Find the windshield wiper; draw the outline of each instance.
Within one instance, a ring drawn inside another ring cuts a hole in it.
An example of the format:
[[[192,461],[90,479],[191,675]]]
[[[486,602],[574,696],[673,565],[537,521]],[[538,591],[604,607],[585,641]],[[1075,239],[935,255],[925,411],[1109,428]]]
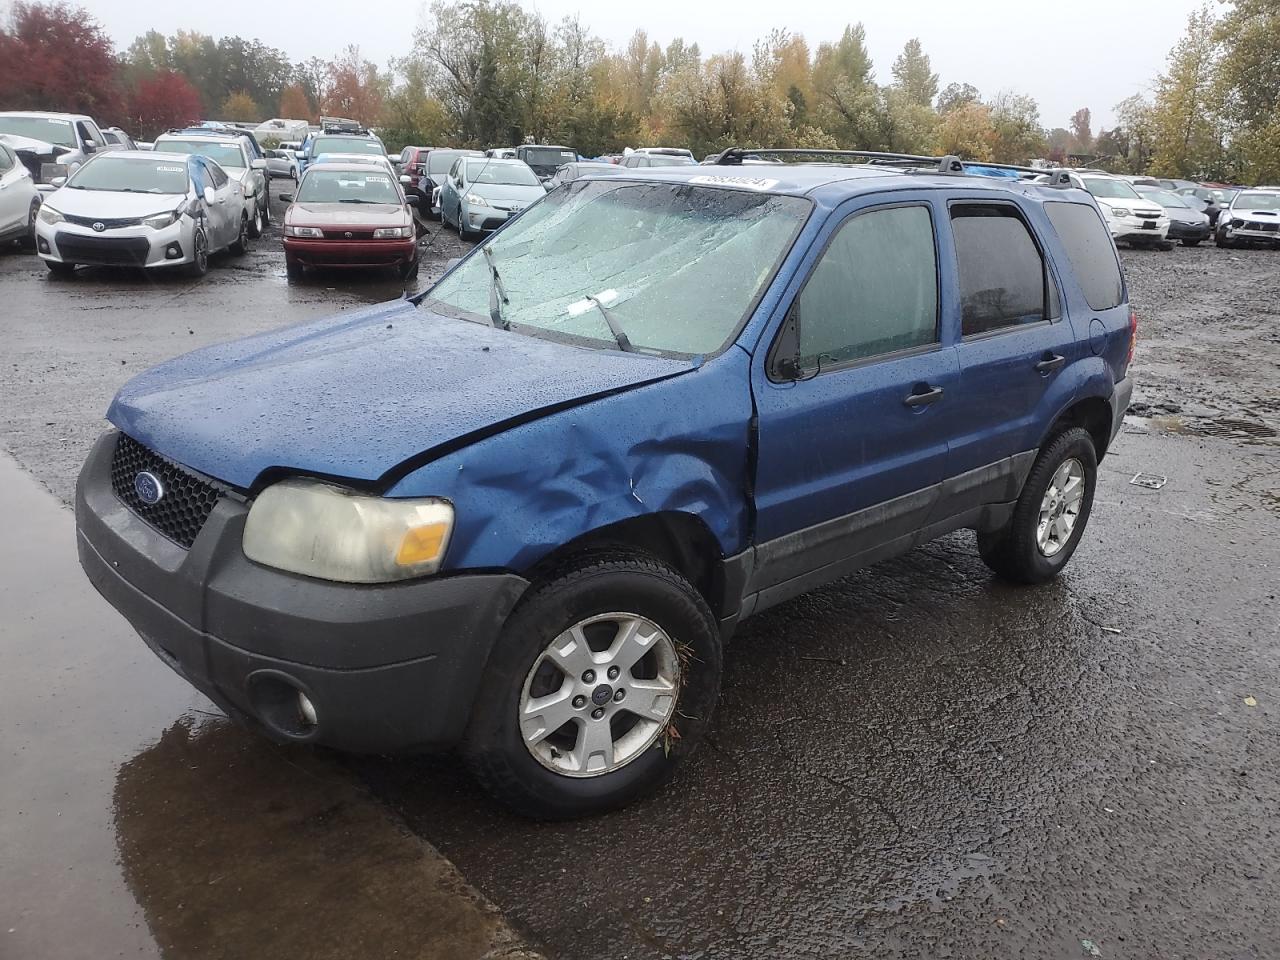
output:
[[[631,352],[633,348],[625,332],[612,312],[606,307],[604,303],[595,296],[588,295],[584,298],[596,306],[604,318],[621,351]]]
[[[377,204],[381,201],[376,201],[359,198],[341,198],[338,202],[343,203],[366,204]]]
[[[489,267],[491,276],[489,306],[490,318],[494,327],[504,330],[510,330],[510,324],[503,316],[500,304],[509,304],[509,298],[493,258],[492,249],[486,245],[483,249],[483,254]]]

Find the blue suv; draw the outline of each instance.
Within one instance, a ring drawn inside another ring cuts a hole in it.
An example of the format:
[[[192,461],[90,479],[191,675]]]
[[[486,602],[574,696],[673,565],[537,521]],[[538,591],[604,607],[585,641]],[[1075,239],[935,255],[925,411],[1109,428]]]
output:
[[[422,295],[194,352],[139,375],[121,389],[78,480],[78,555],[92,583],[129,619],[156,654],[235,717],[275,738],[380,754],[458,748],[482,783],[521,814],[565,818],[620,806],[664,782],[706,732],[720,690],[722,646],[744,618],[942,534],[972,528],[982,557],[998,576],[1029,585],[1052,579],[1072,557],[1088,522],[1100,461],[1117,433],[1132,390],[1126,375],[1137,333],[1115,247],[1092,197],[1055,175],[1051,184],[867,165],[739,164],[661,168],[564,184],[503,227]]]

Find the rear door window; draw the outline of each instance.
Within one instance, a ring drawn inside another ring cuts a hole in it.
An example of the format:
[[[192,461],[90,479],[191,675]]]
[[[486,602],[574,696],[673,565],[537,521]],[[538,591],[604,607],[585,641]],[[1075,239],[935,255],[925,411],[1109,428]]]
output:
[[[796,301],[801,363],[807,369],[859,360],[938,343],[938,278],[935,240],[931,214],[927,206],[915,205],[859,212],[839,227]]]
[[[951,215],[960,278],[963,336],[981,335],[1002,329],[1040,322],[1053,317],[1056,298],[1042,255],[1029,229],[1012,205],[959,203],[952,206]]]
[[[9,152],[7,147],[0,143],[0,173],[8,172],[14,165],[14,161],[13,157]]]
[[[1108,229],[1095,209],[1087,204],[1055,201],[1044,204],[1045,211],[1062,243],[1074,273],[1090,307],[1098,311],[1114,308],[1124,301],[1124,285],[1119,263]]]

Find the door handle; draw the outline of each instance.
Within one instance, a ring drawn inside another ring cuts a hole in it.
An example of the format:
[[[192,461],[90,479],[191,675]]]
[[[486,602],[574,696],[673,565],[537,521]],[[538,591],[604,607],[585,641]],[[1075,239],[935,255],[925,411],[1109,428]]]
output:
[[[918,407],[931,404],[941,399],[943,392],[943,387],[933,387],[926,383],[915,384],[911,394],[905,398],[904,403],[910,407]]]
[[[1064,356],[1051,353],[1046,351],[1042,359],[1034,365],[1037,372],[1046,373],[1059,369],[1064,366],[1066,361]]]

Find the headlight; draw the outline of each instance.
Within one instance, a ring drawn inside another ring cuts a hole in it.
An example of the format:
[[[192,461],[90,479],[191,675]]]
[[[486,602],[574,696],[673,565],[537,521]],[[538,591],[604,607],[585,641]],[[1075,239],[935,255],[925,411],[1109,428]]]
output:
[[[1129,209],[1121,207],[1111,207],[1111,214],[1116,217],[1127,217],[1131,216],[1131,212]]]
[[[245,524],[242,543],[245,556],[262,565],[326,580],[353,583],[380,583],[425,576],[438,571],[445,553],[453,523],[453,508],[448,502],[434,498],[402,500],[363,495],[351,490],[314,481],[286,480],[266,488],[253,503]]]
[[[64,216],[57,210],[47,204],[41,206],[38,216],[42,222],[52,225],[64,221]]]
[[[181,210],[174,210],[144,218],[142,220],[143,225],[158,230],[169,226],[178,220],[181,215]]]
[[[321,228],[301,226],[285,226],[285,234],[288,236],[310,238],[323,238],[323,233]]]
[[[465,197],[467,203],[474,206],[490,206],[484,198],[472,193],[468,193]]]
[[[373,235],[373,239],[398,239],[409,238],[413,236],[413,228],[409,226],[401,227],[379,228],[374,230]]]

